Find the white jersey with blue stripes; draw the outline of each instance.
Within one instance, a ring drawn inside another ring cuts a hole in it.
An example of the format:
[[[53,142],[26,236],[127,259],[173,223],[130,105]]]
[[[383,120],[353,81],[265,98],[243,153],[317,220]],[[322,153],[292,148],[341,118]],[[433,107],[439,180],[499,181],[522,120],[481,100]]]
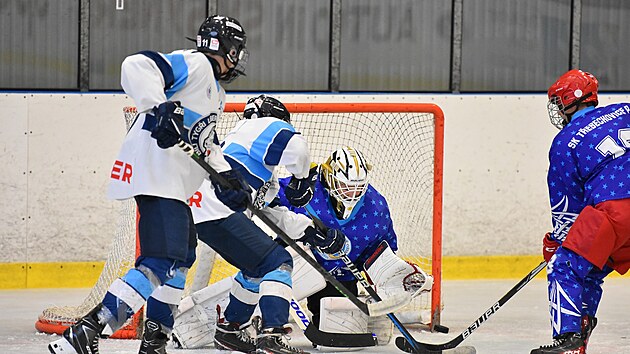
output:
[[[263,117],[254,119],[244,119],[238,122],[235,126],[226,136],[222,146],[224,154],[231,166],[242,174],[254,191],[254,200],[258,197],[258,192],[266,194],[259,196],[269,203],[277,193],[279,184],[274,173],[277,166],[284,166],[286,170],[297,178],[304,178],[308,177],[311,160],[307,140],[288,123],[274,117]],[[218,200],[210,183],[204,183],[196,194],[199,203],[190,203],[195,223],[225,218],[233,212]],[[266,184],[269,188],[262,188]]]
[[[222,113],[225,102],[225,92],[216,79],[210,62],[204,54],[191,50],[180,50],[167,54],[149,51],[145,51],[129,56],[123,61],[121,69],[121,85],[127,95],[133,99],[139,113],[135,121],[126,136],[112,170],[108,194],[111,199],[126,199],[138,195],[150,195],[186,201],[199,187],[208,174],[177,146],[162,150],[150,135],[157,121],[151,112],[153,108],[166,101],[180,101],[185,110],[184,125],[190,130],[199,132],[201,127],[206,127],[201,134],[190,134],[189,139],[192,144],[198,143],[206,156],[206,161],[219,172],[229,170],[230,166],[224,158],[214,132],[214,125]]]

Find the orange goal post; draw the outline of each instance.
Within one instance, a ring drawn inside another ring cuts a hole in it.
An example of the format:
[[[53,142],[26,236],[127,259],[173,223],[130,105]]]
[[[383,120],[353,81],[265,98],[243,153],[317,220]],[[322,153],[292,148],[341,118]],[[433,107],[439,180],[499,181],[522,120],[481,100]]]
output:
[[[439,324],[442,307],[441,267],[442,263],[442,203],[444,116],[440,106],[427,103],[319,103],[283,102],[291,114],[291,123],[307,138],[313,162],[321,163],[336,149],[343,146],[351,146],[361,151],[373,166],[368,180],[387,200],[398,241],[398,255],[407,261],[415,263],[435,277],[432,292],[417,297],[403,312],[417,314],[412,322],[421,322],[428,325]],[[101,301],[109,285],[133,266],[136,255],[136,214],[133,200],[121,202],[119,220],[103,272],[85,301],[77,306],[51,307],[43,311],[35,325],[38,330],[48,333],[60,333],[69,325],[73,324]],[[234,274],[236,270],[218,256],[203,257],[204,249],[199,247],[197,258],[211,263],[209,268],[196,264],[189,271],[185,292],[187,294],[204,286]],[[217,126],[217,133],[220,141],[242,116],[245,103],[227,103]],[[116,338],[138,338],[142,329],[142,315],[138,314],[112,337]],[[136,115],[135,107],[124,107],[124,115],[128,128]],[[206,277],[196,274],[198,268],[211,275]]]

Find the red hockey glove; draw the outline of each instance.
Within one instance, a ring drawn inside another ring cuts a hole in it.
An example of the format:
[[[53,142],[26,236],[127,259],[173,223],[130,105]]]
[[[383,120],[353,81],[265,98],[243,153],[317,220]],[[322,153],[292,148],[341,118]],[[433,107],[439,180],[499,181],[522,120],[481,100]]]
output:
[[[549,262],[551,258],[555,253],[557,250],[561,245],[560,243],[555,240],[550,238],[550,233],[546,233],[544,237],[543,238],[543,246],[542,250],[543,256],[546,262]]]

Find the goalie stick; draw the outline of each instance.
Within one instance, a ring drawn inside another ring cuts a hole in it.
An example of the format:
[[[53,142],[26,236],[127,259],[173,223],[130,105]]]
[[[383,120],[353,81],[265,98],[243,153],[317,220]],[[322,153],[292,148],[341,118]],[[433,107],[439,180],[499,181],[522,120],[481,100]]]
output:
[[[377,338],[371,333],[334,333],[322,331],[310,322],[308,318],[298,302],[293,298],[291,298],[290,305],[290,310],[291,314],[298,326],[304,333],[307,338],[315,345],[330,347],[368,347],[377,345]]]
[[[330,274],[314,259],[305,251],[290,237],[264,214],[259,210],[253,207],[252,203],[248,200],[247,208],[273,231],[289,246],[322,275],[324,279],[334,286],[340,293],[346,297],[364,313],[369,316],[375,316],[382,315],[402,306],[410,301],[410,297],[407,293],[397,297],[392,296],[385,301],[381,301],[376,303],[367,304],[361,301],[336,279]],[[229,188],[230,186],[226,179],[210,166],[203,158],[196,154],[194,149],[191,145],[180,139],[177,145],[184,152],[188,155],[202,168],[209,174],[211,179],[215,181],[221,185]]]
[[[447,342],[442,344],[436,344],[424,343],[416,341],[412,338],[400,337],[396,338],[396,346],[403,351],[411,353],[417,353],[416,348],[420,347],[426,350],[439,353],[443,350],[455,348],[474,331],[480,327],[485,322],[494,314],[511,298],[518,292],[546,266],[547,262],[543,261],[537,266],[502,297],[495,303],[458,336]]]
[[[380,297],[368,282],[358,269],[354,263],[343,250],[342,250],[334,255],[339,257],[357,280],[373,299],[377,301],[381,301]],[[392,313],[388,313],[387,316],[397,328],[404,337],[407,338],[409,344],[414,353],[421,353],[421,348],[413,338],[412,336],[396,316]],[[322,221],[307,210],[316,227],[326,235],[328,228]]]

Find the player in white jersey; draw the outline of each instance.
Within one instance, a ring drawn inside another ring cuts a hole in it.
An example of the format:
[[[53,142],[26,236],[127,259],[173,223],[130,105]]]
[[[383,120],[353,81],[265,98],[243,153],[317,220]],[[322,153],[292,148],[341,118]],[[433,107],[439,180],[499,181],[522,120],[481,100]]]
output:
[[[222,349],[245,352],[270,353],[305,353],[300,349],[291,347],[282,340],[288,330],[289,303],[292,296],[292,275],[293,260],[289,252],[275,242],[243,213],[234,212],[217,201],[211,185],[204,183],[191,204],[199,239],[209,245],[231,264],[240,269],[234,278],[229,296],[229,303],[224,312],[225,318],[219,321],[214,338],[215,346]],[[286,197],[292,205],[305,206],[312,196],[312,181],[309,172],[311,158],[306,140],[290,123],[290,114],[284,105],[273,97],[262,95],[250,99],[245,107],[244,117],[226,136],[223,145],[223,152],[234,169],[239,171],[255,190],[255,207],[261,209],[276,196],[279,184],[274,173],[277,166],[283,166],[292,174],[291,185],[287,187]],[[262,319],[261,327],[256,340],[246,335],[256,304],[260,308]],[[319,235],[318,246],[325,247],[339,239],[343,240],[344,235],[334,230],[327,235]],[[289,236],[298,239],[304,236],[302,227],[297,233],[289,231]],[[301,221],[310,224],[308,217],[303,217]]]
[[[432,277],[414,265],[408,264],[396,256],[393,251],[397,250],[396,238],[386,201],[368,182],[368,172],[371,167],[360,152],[346,146],[334,152],[321,169],[320,180],[315,184],[314,197],[304,208],[294,206],[287,194],[293,194],[290,187],[294,177],[280,179],[281,189],[277,199],[277,180],[271,179],[267,193],[260,192],[268,188],[261,181],[250,178],[259,191],[256,198],[262,211],[292,238],[309,243],[314,247],[317,260],[350,290],[357,294],[357,281],[335,253],[343,249],[361,267],[365,267],[375,283],[379,294],[385,298],[392,293],[407,291],[416,296],[431,289]],[[364,333],[369,330],[377,334],[380,344],[387,344],[392,335],[392,322],[384,316],[369,319],[346,299],[330,298],[341,295],[331,286],[326,284],[322,276],[308,265],[297,265],[305,262],[299,258],[294,258],[293,297],[298,301],[308,297],[309,307],[313,314],[312,322],[325,332]],[[226,282],[222,281],[199,291],[184,299],[175,326],[174,334],[181,345],[186,348],[199,348],[209,343],[207,337],[213,333],[216,325],[219,338],[223,335],[222,324],[216,324],[215,307],[225,305],[228,289]],[[254,149],[229,149],[228,144],[255,146],[248,141],[248,133],[258,137],[273,118],[260,118],[255,120],[244,120],[227,136],[224,148],[228,160],[235,158],[239,164],[246,165],[249,171],[260,171],[252,161],[271,161],[269,152],[282,145],[277,143],[282,140],[274,137],[272,144],[258,144],[257,150],[267,152],[266,156],[256,153]],[[207,193],[203,187],[191,200],[191,207],[196,222],[206,218],[210,209],[215,212],[221,208],[208,207]],[[196,225],[201,241],[210,236],[232,242],[233,238],[205,230],[206,221]],[[306,209],[316,215],[321,215],[322,221],[329,229],[325,236],[314,227]],[[318,165],[311,164],[309,172],[310,178],[318,176]],[[230,302],[234,296],[244,298],[242,290],[232,288]],[[320,309],[321,298],[328,298],[325,307]],[[248,153],[229,155],[228,151],[243,151]],[[239,219],[245,225],[247,219],[240,214]],[[350,243],[343,232],[354,237]],[[324,313],[324,320],[320,326],[320,313]],[[370,229],[364,228],[366,220],[370,222]],[[268,166],[267,175],[271,176],[272,166]],[[240,249],[248,249],[251,245],[241,245]],[[371,258],[368,266],[364,266],[367,257]],[[255,305],[256,297],[251,297],[251,304]],[[281,136],[275,132],[269,136]],[[287,146],[286,153],[292,153]],[[234,214],[225,209],[225,213]],[[380,245],[384,241],[390,244]],[[305,162],[302,168],[307,169]]]
[[[101,303],[63,333],[62,338],[48,345],[51,353],[98,354],[98,336],[114,333],[134,313],[146,303],[147,316],[140,350],[141,354],[163,354],[173,325],[173,311],[180,300],[187,270],[195,260],[196,233],[187,200],[199,187],[208,174],[179,148],[174,146],[181,139],[188,143],[231,183],[232,189],[217,189],[217,197],[235,210],[244,210],[250,196],[248,187],[223,157],[214,129],[224,107],[225,93],[219,82],[230,82],[244,72],[247,56],[245,32],[236,19],[220,16],[206,18],[197,33],[197,50],[180,50],[167,54],[150,51],[143,51],[127,57],[121,66],[121,84],[126,93],[133,99],[139,113],[127,134],[112,170],[108,196],[114,199],[135,198],[140,216],[138,230],[141,251],[134,268],[112,283]]]

